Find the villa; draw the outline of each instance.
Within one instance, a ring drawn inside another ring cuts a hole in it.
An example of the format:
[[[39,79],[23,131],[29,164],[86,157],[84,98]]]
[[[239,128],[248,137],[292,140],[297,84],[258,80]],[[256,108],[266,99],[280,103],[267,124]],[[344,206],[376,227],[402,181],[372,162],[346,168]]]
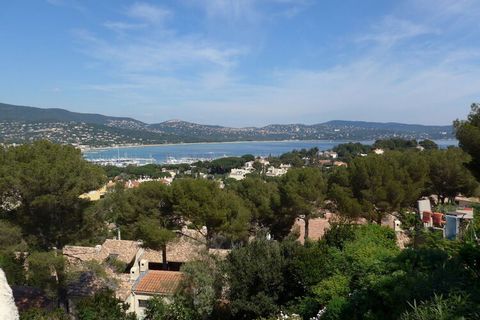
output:
[[[102,244],[94,247],[68,246],[63,247],[63,254],[67,261],[67,267],[76,270],[83,270],[78,280],[72,283],[68,288],[69,304],[74,311],[76,302],[83,297],[91,295],[105,287],[113,289],[117,298],[129,304],[128,312],[134,312],[139,318],[143,317],[148,300],[155,296],[161,296],[167,303],[180,286],[184,275],[179,270],[184,263],[198,259],[204,251],[223,257],[227,255],[230,250],[215,249],[207,250],[203,236],[198,231],[186,228],[177,232],[177,238],[167,245],[167,270],[163,269],[162,252],[143,247],[141,241],[108,239]],[[105,267],[108,279],[103,279],[97,276],[88,268],[89,262],[95,262]]]

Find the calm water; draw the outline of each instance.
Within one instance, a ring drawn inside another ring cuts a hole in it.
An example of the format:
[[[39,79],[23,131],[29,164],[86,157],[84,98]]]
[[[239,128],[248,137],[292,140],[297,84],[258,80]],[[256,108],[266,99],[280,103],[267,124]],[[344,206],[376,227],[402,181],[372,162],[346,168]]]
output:
[[[335,141],[314,140],[310,141],[279,141],[257,142],[206,143],[146,146],[125,147],[106,149],[101,149],[91,150],[84,153],[85,158],[90,160],[101,159],[124,158],[141,158],[145,159],[149,158],[153,159],[158,163],[164,163],[169,159],[211,159],[229,156],[240,156],[246,154],[252,154],[256,156],[267,156],[271,155],[276,156],[297,149],[318,147],[321,150],[328,150],[341,143],[345,143],[345,141]],[[440,147],[445,148],[452,145],[457,145],[457,140],[437,140],[436,142]],[[359,141],[365,144],[372,144],[374,141]]]

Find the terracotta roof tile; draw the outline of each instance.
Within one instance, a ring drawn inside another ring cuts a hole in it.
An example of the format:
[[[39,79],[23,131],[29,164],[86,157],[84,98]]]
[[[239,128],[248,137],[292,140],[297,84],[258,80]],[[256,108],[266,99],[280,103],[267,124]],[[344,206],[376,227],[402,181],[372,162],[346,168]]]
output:
[[[107,239],[103,244],[101,249],[100,254],[102,260],[107,258],[110,254],[117,255],[117,259],[128,264],[133,260],[137,252],[141,245],[136,241],[127,240],[123,240]]]
[[[230,254],[231,250],[232,249],[219,249],[211,248],[207,251],[211,254],[218,257],[218,258],[223,259],[224,259]]]
[[[183,273],[174,271],[169,271],[149,270],[146,274],[141,277],[138,282],[134,287],[134,291],[142,293],[163,294],[169,295],[174,294],[179,287],[181,282],[183,278]]]
[[[322,238],[326,231],[326,230],[330,228],[330,224],[328,219],[322,218],[313,218],[315,219],[310,219],[309,224],[309,239],[314,240],[318,240]],[[300,219],[296,219],[294,227],[298,228],[299,236],[298,240],[302,243],[304,242],[305,224],[304,220]]]
[[[75,260],[86,261],[95,260],[101,262],[108,258],[110,254],[117,256],[117,259],[128,264],[133,260],[140,246],[140,245],[137,241],[108,239],[100,246],[94,247],[68,246],[63,247],[63,254],[68,258],[69,262],[74,262]]]
[[[67,258],[70,263],[75,263],[79,261],[86,261],[95,260],[97,256],[99,253],[100,249],[97,250],[95,247],[70,246],[69,246],[64,246],[63,251],[63,255]]]
[[[326,213],[324,218],[318,218],[310,219],[309,224],[309,239],[314,241],[322,239],[327,230],[330,228],[331,222],[337,220],[337,215],[330,213]],[[297,218],[292,228],[292,231],[299,231],[299,237],[297,240],[304,244],[305,223],[303,219]],[[354,223],[361,224],[366,223],[366,220],[362,218],[363,219],[357,219]]]
[[[198,232],[188,230],[188,232],[184,232],[177,234],[177,238],[167,244],[166,252],[167,254],[167,261],[172,262],[180,262],[182,263],[194,260],[198,257],[200,252],[208,250],[202,238],[200,237]],[[146,248],[140,259],[145,259],[151,262],[160,263],[162,262],[162,252],[160,249],[159,251]]]

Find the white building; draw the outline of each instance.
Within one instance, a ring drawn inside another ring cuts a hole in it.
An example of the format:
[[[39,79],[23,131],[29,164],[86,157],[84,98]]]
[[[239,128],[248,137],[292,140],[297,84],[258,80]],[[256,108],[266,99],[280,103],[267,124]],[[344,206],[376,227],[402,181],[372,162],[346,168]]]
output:
[[[232,169],[228,176],[230,178],[237,180],[243,180],[247,174],[251,173],[251,170],[243,169]]]
[[[283,175],[287,173],[289,168],[285,167],[276,168],[272,166],[271,166],[267,169],[266,176],[273,177],[278,177]]]
[[[63,247],[63,254],[70,268],[75,268],[79,270],[86,270],[82,266],[89,261],[95,261],[105,266],[105,270],[110,279],[114,279],[117,284],[115,291],[115,297],[129,304],[128,312],[135,313],[139,319],[143,318],[147,301],[154,296],[160,296],[167,302],[171,301],[171,298],[180,286],[183,276],[179,270],[184,263],[197,260],[203,252],[208,252],[220,258],[226,257],[230,250],[222,249],[208,249],[205,244],[205,238],[199,231],[184,228],[177,232],[177,239],[167,244],[166,252],[167,258],[167,270],[163,270],[163,255],[161,251],[144,248],[141,241],[107,239],[103,244],[94,247],[68,246]],[[71,310],[74,311],[77,302],[86,296],[91,296],[106,285],[102,279],[96,277],[89,271],[82,273],[78,281],[69,285],[68,291]],[[125,270],[112,270],[109,266],[109,261],[116,261],[125,264]]]
[[[249,161],[245,163],[243,167],[243,168],[247,170],[251,170],[255,169],[253,167],[254,161]]]
[[[268,160],[265,158],[261,158],[257,159],[258,162],[265,166],[266,166],[270,164]]]
[[[338,158],[338,153],[331,151],[320,151],[316,154],[320,157],[322,157],[334,159]]]
[[[9,285],[7,281],[6,277],[2,269],[0,269],[0,319],[7,319],[18,320],[19,316],[18,311],[13,298],[12,290]]]
[[[291,164],[280,164],[279,168],[284,169],[288,171],[291,167]]]

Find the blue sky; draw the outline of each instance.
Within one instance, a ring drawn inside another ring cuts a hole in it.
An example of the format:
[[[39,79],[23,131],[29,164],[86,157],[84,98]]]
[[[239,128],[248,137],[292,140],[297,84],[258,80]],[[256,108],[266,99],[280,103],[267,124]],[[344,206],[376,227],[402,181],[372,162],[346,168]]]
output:
[[[334,119],[399,122],[433,124],[449,124],[453,119],[465,117],[472,102],[480,100],[480,4],[477,0],[229,0],[126,1],[119,0],[4,0],[0,6],[0,102],[43,107],[60,107],[74,111],[133,117],[146,122],[158,122],[170,119],[180,119],[202,123],[236,126],[259,126],[272,123],[317,123]]]

